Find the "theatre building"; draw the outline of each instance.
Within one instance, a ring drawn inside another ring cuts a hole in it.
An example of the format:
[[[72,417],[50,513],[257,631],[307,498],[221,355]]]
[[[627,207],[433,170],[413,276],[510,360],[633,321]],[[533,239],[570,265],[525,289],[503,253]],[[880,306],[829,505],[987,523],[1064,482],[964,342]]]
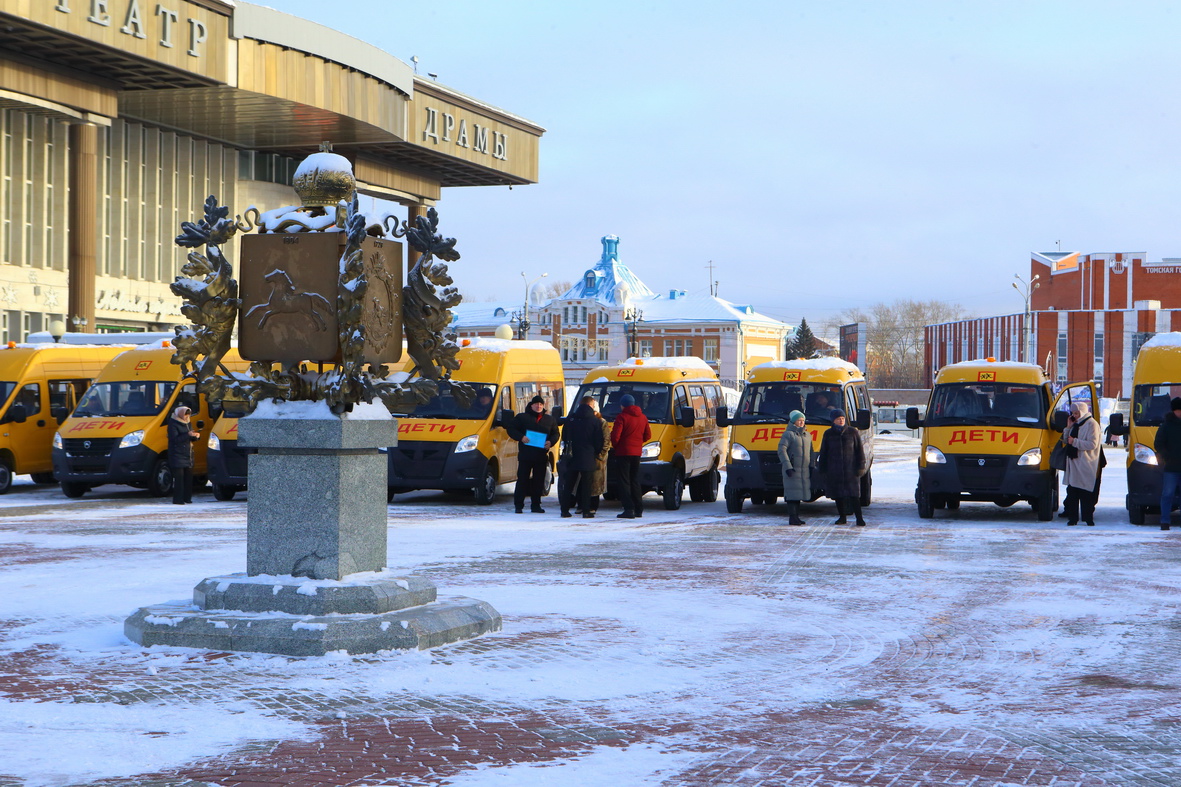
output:
[[[1144,252],[1093,253],[1047,252],[1032,254],[1029,279],[1033,282],[1028,326],[1024,313],[956,321],[926,326],[926,368],[930,380],[941,366],[958,361],[992,356],[999,360],[1028,360],[1038,363],[1058,382],[1095,379],[1104,397],[1130,396],[1133,362],[1140,347],[1157,332],[1181,330],[1181,258],[1150,261]],[[1024,349],[1027,338],[1030,352]]]
[[[254,204],[264,211],[296,202],[290,186],[296,165],[325,142],[352,162],[364,210],[405,219],[424,214],[450,186],[526,185],[537,181],[540,126],[415,74],[413,68],[381,50],[326,27],[258,5],[216,0],[36,0],[0,5],[0,315],[4,340],[19,339],[59,318],[78,331],[167,330],[184,320],[169,287],[186,257],[173,242],[182,221],[199,219],[204,199],[213,194],[237,216]]]

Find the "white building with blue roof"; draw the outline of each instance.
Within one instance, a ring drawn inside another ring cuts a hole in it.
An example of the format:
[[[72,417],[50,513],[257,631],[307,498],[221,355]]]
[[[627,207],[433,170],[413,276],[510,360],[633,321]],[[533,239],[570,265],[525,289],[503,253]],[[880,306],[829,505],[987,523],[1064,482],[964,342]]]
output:
[[[755,311],[752,306],[733,303],[710,293],[689,294],[681,288],[655,293],[619,258],[619,237],[609,234],[602,238],[602,255],[596,265],[584,271],[574,285],[559,296],[539,304],[528,304],[529,339],[547,339],[561,351],[568,384],[580,383],[588,369],[607,363],[618,363],[629,357],[697,356],[715,368],[725,384],[738,388],[748,368],[766,361],[782,360],[786,338],[793,327]],[[522,302],[464,303],[454,309],[456,331],[461,336],[491,336],[499,325],[510,323],[517,330],[526,305]]]

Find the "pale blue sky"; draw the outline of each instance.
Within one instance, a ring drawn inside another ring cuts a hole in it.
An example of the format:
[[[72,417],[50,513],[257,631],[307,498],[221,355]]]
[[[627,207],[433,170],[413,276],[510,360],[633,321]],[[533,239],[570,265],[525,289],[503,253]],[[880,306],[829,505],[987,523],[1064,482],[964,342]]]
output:
[[[802,315],[817,327],[844,309],[905,297],[951,300],[978,316],[1020,311],[1023,302],[1010,286],[1014,272],[1027,275],[1030,250],[1137,251],[1156,259],[1181,255],[1177,233],[1181,11],[1164,2],[792,2],[497,1],[402,4],[380,0],[271,0],[266,4],[356,36],[438,75],[439,81],[543,125],[540,184],[526,187],[447,190],[439,206],[443,231],[458,238],[463,259],[452,267],[461,289],[478,297],[520,298],[522,272],[572,280],[598,259],[602,234],[619,234],[621,257],[655,290],[708,288],[707,261],[715,261],[721,296],[795,323]]]

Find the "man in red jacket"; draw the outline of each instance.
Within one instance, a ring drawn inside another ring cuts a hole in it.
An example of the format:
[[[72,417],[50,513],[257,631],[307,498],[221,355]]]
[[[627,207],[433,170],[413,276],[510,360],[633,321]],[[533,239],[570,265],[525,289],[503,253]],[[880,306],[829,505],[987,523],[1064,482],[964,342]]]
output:
[[[614,422],[611,439],[615,458],[620,500],[624,510],[616,518],[636,518],[642,516],[641,499],[643,492],[639,482],[639,465],[643,447],[651,438],[651,429],[647,418],[636,404],[632,394],[626,394],[620,399],[623,409]]]

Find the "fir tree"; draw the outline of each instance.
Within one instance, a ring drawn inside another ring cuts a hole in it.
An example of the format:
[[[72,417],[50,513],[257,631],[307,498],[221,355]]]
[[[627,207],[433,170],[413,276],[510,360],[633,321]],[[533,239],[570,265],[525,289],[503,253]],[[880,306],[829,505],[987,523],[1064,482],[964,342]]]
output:
[[[787,344],[785,356],[788,360],[801,359],[808,359],[813,357],[816,351],[817,342],[805,319],[803,317],[792,338]]]

